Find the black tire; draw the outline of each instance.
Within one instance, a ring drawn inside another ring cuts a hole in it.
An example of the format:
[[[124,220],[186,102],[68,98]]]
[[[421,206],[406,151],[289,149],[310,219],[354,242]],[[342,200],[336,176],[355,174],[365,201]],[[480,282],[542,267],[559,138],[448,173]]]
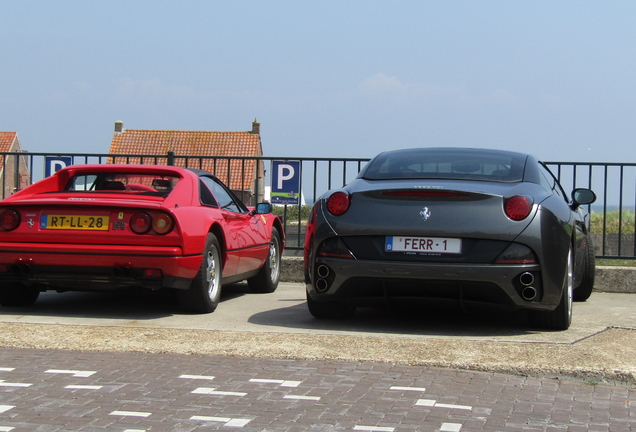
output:
[[[356,307],[354,306],[344,304],[335,302],[318,302],[312,299],[307,292],[307,303],[309,311],[314,318],[323,319],[344,319],[351,318],[355,315]]]
[[[574,290],[573,299],[578,302],[586,301],[592,294],[595,281],[595,252],[591,236],[588,234],[586,238],[586,247],[584,261],[584,268],[582,274],[582,280],[580,285]]]
[[[530,311],[529,317],[531,325],[542,328],[554,330],[566,330],[570,327],[572,320],[573,284],[573,257],[571,246],[568,253],[568,259],[566,272],[563,285],[561,300],[559,304],[555,310],[549,312],[539,311]]]
[[[248,280],[248,285],[251,291],[257,293],[273,293],[277,288],[279,281],[281,269],[281,257],[282,253],[280,236],[277,229],[273,229],[272,233],[272,237],[269,248],[268,257],[257,275],[249,279]]]
[[[0,290],[0,305],[10,307],[25,307],[32,306],[38,298],[40,293],[39,290],[26,286],[20,283],[5,283]]]
[[[187,312],[198,313],[209,313],[214,311],[217,307],[219,303],[221,295],[221,280],[222,272],[221,249],[215,234],[209,233],[207,237],[200,269],[196,276],[193,280],[188,290],[177,290],[177,298],[182,309]]]

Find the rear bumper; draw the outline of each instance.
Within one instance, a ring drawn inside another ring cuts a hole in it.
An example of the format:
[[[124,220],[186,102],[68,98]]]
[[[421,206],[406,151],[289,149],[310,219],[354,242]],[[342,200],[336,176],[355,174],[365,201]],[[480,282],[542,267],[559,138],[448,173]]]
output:
[[[310,278],[307,288],[308,295],[315,301],[334,301],[361,306],[404,304],[443,302],[458,302],[465,306],[492,306],[512,310],[518,309],[553,310],[558,304],[551,304],[547,299],[555,297],[551,291],[559,290],[563,287],[550,287],[543,282],[540,265],[447,264],[375,261],[331,258],[319,258],[309,270]],[[520,282],[520,275],[530,273],[534,280],[528,286]],[[531,299],[527,299],[527,287],[536,289],[536,295]]]
[[[33,243],[29,244],[9,243],[0,243],[0,281],[12,281],[41,286],[77,290],[88,290],[111,289],[126,286],[140,286],[153,289],[165,287],[186,289],[200,268],[202,255],[183,256],[181,247],[101,245]]]

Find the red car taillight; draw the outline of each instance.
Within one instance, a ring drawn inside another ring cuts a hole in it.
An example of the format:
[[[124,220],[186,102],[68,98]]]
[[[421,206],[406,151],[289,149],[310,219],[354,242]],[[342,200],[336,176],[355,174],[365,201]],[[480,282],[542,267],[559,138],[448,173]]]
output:
[[[155,216],[152,221],[152,226],[153,230],[159,234],[166,234],[171,231],[174,225],[172,218],[168,215],[162,213]]]
[[[130,220],[130,229],[137,234],[144,234],[149,232],[151,228],[158,234],[166,234],[172,230],[174,226],[173,219],[168,214],[160,213],[153,217],[149,214],[145,212],[138,212],[133,215]]]
[[[140,212],[133,215],[130,220],[130,226],[131,230],[137,234],[144,234],[150,230],[152,220],[151,217],[148,213]]]
[[[504,205],[504,209],[506,214],[509,218],[513,220],[518,221],[525,219],[530,213],[532,209],[532,202],[531,198],[526,197],[522,196],[513,196],[505,201]]]
[[[348,209],[350,205],[350,197],[347,193],[341,192],[334,192],[327,200],[327,210],[332,214],[336,216],[344,214]]]
[[[0,226],[3,230],[7,231],[11,231],[16,229],[19,225],[21,220],[20,214],[15,210],[11,209],[8,209],[3,211],[0,215]]]

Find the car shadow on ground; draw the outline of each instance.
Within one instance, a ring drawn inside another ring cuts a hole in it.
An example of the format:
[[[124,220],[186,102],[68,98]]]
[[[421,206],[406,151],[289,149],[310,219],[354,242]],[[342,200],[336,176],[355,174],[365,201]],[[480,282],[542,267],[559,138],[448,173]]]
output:
[[[526,311],[515,311],[517,312],[477,310],[469,312],[463,311],[455,305],[445,305],[393,308],[358,308],[354,317],[345,319],[316,319],[309,312],[305,303],[262,312],[251,316],[247,322],[255,325],[272,326],[299,329],[313,329],[321,331],[340,333],[340,332],[371,333],[391,335],[448,336],[480,337],[497,336],[520,336],[533,334],[539,331],[530,327]]]
[[[41,293],[34,305],[27,307],[0,307],[0,313],[7,315],[20,316],[25,315],[73,318],[119,319],[144,321],[168,317],[176,315],[189,315],[180,309],[173,291],[169,290],[150,291],[145,289],[128,288],[124,290],[97,292],[49,292]],[[244,295],[250,292],[246,284],[238,284],[224,287],[221,298],[221,303]]]

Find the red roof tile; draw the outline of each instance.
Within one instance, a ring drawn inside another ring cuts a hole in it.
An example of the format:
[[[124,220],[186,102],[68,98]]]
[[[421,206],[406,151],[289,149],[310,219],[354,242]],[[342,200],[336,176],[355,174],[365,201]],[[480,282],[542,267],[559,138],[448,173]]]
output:
[[[0,152],[6,152],[19,151],[19,145],[17,149],[12,147],[17,141],[17,132],[0,132]],[[0,157],[0,169],[2,169],[4,165],[4,159]]]
[[[121,133],[116,133],[113,138],[110,149],[110,154],[129,155],[166,155],[170,151],[174,152],[176,157],[175,166],[185,166],[187,160],[179,157],[215,156],[232,157],[262,157],[262,149],[259,135],[249,132],[180,131],[160,130],[140,130],[128,129]],[[252,189],[256,167],[256,160],[232,160],[228,165],[228,160],[200,159],[187,159],[188,167],[202,169],[213,173],[231,188],[244,190]],[[168,158],[143,158],[133,158],[115,157],[112,163],[127,163],[166,164]]]

